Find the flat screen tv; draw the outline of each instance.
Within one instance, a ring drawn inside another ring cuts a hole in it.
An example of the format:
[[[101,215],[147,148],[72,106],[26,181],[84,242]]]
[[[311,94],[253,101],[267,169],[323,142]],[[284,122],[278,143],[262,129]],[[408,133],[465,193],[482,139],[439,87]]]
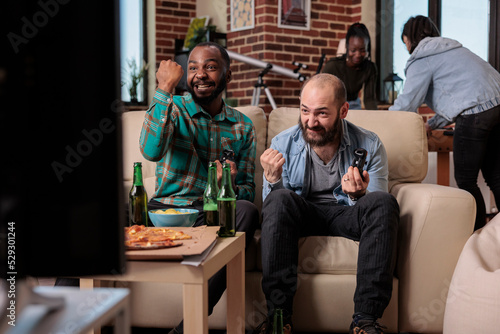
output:
[[[51,0],[18,0],[0,2],[1,43],[0,60],[0,133],[1,137],[0,188],[0,233],[1,275],[11,277],[13,272],[20,279],[26,276],[46,277],[83,276],[101,274],[121,274],[124,270],[123,228],[125,224],[122,189],[122,166],[120,110],[119,1]]]

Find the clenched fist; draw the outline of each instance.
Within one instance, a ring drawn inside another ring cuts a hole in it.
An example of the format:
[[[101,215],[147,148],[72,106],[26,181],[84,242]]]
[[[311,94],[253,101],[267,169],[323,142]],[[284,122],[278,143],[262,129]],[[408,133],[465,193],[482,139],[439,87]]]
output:
[[[285,158],[283,156],[279,151],[269,148],[261,154],[260,161],[262,166],[264,170],[264,175],[266,179],[269,183],[274,183],[278,181],[281,177],[283,169],[282,168],[285,162]]]
[[[158,81],[158,88],[170,93],[173,94],[176,87],[180,81],[184,73],[184,71],[180,65],[175,62],[171,60],[162,60],[156,74],[156,77]]]

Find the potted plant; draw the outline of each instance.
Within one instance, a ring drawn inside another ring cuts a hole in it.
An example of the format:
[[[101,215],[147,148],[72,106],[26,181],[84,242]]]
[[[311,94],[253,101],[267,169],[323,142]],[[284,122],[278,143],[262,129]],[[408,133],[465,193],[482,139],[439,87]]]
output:
[[[127,60],[128,66],[128,72],[129,78],[128,83],[128,87],[130,98],[130,102],[134,104],[138,104],[137,93],[137,89],[142,80],[146,77],[149,65],[144,61],[141,68],[138,68],[137,62],[132,59]]]

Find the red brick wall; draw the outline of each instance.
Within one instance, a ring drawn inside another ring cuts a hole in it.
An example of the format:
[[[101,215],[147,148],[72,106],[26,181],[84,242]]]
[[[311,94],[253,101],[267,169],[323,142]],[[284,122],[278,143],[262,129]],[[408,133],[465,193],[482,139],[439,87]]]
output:
[[[345,37],[348,26],[353,23],[361,20],[361,0],[311,0],[311,22],[309,31],[301,30],[278,28],[277,24],[278,16],[278,0],[255,0],[255,29],[245,30],[228,33],[228,49],[235,52],[290,69],[295,69],[291,62],[295,61],[309,65],[307,70],[302,69],[301,73],[308,76],[315,74],[322,53],[326,54],[328,59],[336,54],[337,47],[340,39]],[[227,96],[238,100],[238,105],[250,105],[254,86],[257,81],[261,69],[236,61],[232,61],[233,80],[228,87]],[[298,106],[298,95],[302,83],[296,79],[270,72],[263,77],[278,107],[283,106]],[[272,109],[263,91],[260,96],[260,106],[268,113]],[[226,30],[230,31],[229,21],[230,9],[230,0],[227,0],[228,6],[228,26]]]
[[[273,64],[291,69],[295,69],[291,62],[295,61],[309,65],[308,69],[300,71],[305,75],[309,76],[315,74],[322,53],[326,54],[328,59],[336,54],[337,47],[340,39],[345,37],[348,26],[354,22],[361,20],[361,0],[311,0],[311,22],[310,31],[278,28],[277,24],[278,16],[278,0],[255,0],[255,28],[236,32],[230,32],[230,6],[231,0],[227,0],[228,9],[227,44],[229,50]],[[161,1],[156,0],[156,63],[164,59],[173,59],[175,52],[175,38],[184,38],[191,19],[196,16],[196,0]],[[228,86],[227,97],[236,99],[239,106],[250,105],[254,86],[262,69],[236,61],[232,61],[233,80]],[[263,79],[270,89],[277,106],[298,106],[298,94],[302,84],[299,80],[270,72]],[[260,101],[260,106],[268,113],[272,109],[262,90]]]
[[[176,0],[164,1],[156,0],[156,62],[158,63],[162,60],[173,59],[175,54],[175,39],[184,39],[191,19],[196,16],[196,0]]]

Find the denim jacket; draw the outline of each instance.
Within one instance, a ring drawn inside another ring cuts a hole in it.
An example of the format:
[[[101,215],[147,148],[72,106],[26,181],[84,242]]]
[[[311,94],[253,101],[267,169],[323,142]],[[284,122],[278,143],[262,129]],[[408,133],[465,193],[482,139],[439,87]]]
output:
[[[368,171],[370,179],[367,191],[388,191],[388,163],[386,151],[381,141],[376,134],[372,132],[359,127],[343,119],[343,134],[339,148],[339,175],[343,176],[347,171],[354,158],[354,150],[358,148],[363,148],[367,150],[367,155],[364,169]],[[304,140],[299,124],[282,132],[272,139],[271,147],[283,154],[285,161],[280,181],[274,184],[270,184],[263,176],[263,201],[273,189],[286,188],[292,190],[302,197],[306,198],[309,193],[308,185],[305,181],[305,177],[308,173],[306,161],[309,159],[310,149]],[[333,194],[340,205],[352,205],[356,204],[342,191],[341,183],[334,189]]]
[[[396,100],[389,110],[417,111],[418,107],[424,102],[437,114],[427,122],[432,129],[440,128],[454,122],[458,115],[476,114],[494,107],[500,104],[500,74],[488,63],[454,40],[442,37],[426,37],[419,43],[409,58],[405,67],[406,80],[402,94]]]

